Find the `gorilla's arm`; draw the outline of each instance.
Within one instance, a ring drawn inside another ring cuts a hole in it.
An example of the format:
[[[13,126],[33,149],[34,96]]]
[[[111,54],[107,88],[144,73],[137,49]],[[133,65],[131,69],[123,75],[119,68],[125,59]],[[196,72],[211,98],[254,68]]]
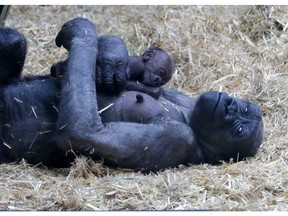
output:
[[[134,68],[131,70],[128,69],[128,62],[129,60],[127,47],[122,39],[116,36],[112,35],[104,35],[98,38],[98,52],[96,66],[96,76],[97,90],[101,92],[110,93],[120,92],[124,89],[130,91],[137,91],[148,94],[156,99],[158,99],[160,95],[160,87],[154,87],[148,86],[135,80],[130,79],[130,75],[133,77],[138,71]],[[67,69],[67,60],[63,61],[59,61],[51,66],[50,73],[51,76],[58,79],[62,77],[65,73]],[[131,59],[137,59],[139,62],[140,57],[135,57]],[[128,74],[127,69],[129,72]]]
[[[87,20],[79,18],[71,21],[65,24],[58,35],[56,41],[57,46],[63,45],[69,52],[68,69],[62,80],[62,89],[60,101],[58,125],[62,139],[57,143],[66,151],[73,150],[96,159],[103,158],[105,162],[111,165],[130,168],[145,171],[155,171],[170,167],[174,167],[182,163],[189,162],[190,157],[197,159],[197,149],[191,129],[187,125],[178,122],[168,121],[160,123],[149,124],[144,124],[116,122],[103,125],[100,118],[96,99],[95,78],[95,70],[97,50],[96,30],[94,25]]]

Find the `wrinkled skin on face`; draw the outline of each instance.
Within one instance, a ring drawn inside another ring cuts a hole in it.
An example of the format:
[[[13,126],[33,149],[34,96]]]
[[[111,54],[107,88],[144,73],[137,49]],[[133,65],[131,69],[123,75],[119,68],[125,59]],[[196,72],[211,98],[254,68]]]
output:
[[[232,158],[236,161],[242,160],[244,158],[254,156],[262,142],[263,136],[263,126],[261,110],[258,105],[241,99],[230,97],[225,92],[221,92],[211,91],[213,92],[208,92],[201,95],[196,102],[195,108],[192,116],[191,127],[197,136],[197,139],[201,147],[206,158],[206,162],[213,164],[217,164],[221,161],[228,161]]]

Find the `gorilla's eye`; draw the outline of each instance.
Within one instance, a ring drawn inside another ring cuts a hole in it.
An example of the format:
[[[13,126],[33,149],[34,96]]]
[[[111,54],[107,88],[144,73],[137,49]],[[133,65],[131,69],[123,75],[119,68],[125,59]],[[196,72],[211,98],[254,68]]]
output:
[[[158,72],[158,75],[162,78],[166,77],[166,74],[164,69],[160,69]]]
[[[241,133],[243,129],[243,127],[241,126],[238,128],[238,132]]]
[[[244,130],[243,124],[240,122],[237,123],[239,124],[236,124],[233,130],[235,134],[236,135],[240,135]]]
[[[247,104],[241,108],[241,112],[243,116],[249,115],[247,114],[251,111],[250,110],[249,104]]]
[[[247,113],[249,109],[248,106],[246,106],[244,112]]]
[[[233,136],[240,138],[241,137],[244,135],[245,135],[245,129],[246,131],[245,125],[241,124],[243,123],[238,122],[234,127],[231,128],[233,128],[232,131]]]

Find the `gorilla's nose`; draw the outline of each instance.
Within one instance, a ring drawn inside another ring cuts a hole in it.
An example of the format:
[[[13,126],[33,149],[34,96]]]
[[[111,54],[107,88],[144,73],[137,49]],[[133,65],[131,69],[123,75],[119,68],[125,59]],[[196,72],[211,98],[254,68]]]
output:
[[[159,86],[161,86],[161,81],[162,81],[161,77],[157,76],[154,78],[154,85]]]
[[[233,100],[235,99],[231,97],[227,100],[226,113],[228,114],[232,114],[237,112],[238,108],[236,100]]]

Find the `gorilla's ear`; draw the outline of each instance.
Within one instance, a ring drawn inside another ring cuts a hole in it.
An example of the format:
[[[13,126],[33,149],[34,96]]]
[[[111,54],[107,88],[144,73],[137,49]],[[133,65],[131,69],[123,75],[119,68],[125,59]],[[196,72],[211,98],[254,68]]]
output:
[[[148,50],[147,49],[143,55],[144,59],[144,61],[148,61],[155,56],[156,52],[154,48],[152,47],[151,46]]]

